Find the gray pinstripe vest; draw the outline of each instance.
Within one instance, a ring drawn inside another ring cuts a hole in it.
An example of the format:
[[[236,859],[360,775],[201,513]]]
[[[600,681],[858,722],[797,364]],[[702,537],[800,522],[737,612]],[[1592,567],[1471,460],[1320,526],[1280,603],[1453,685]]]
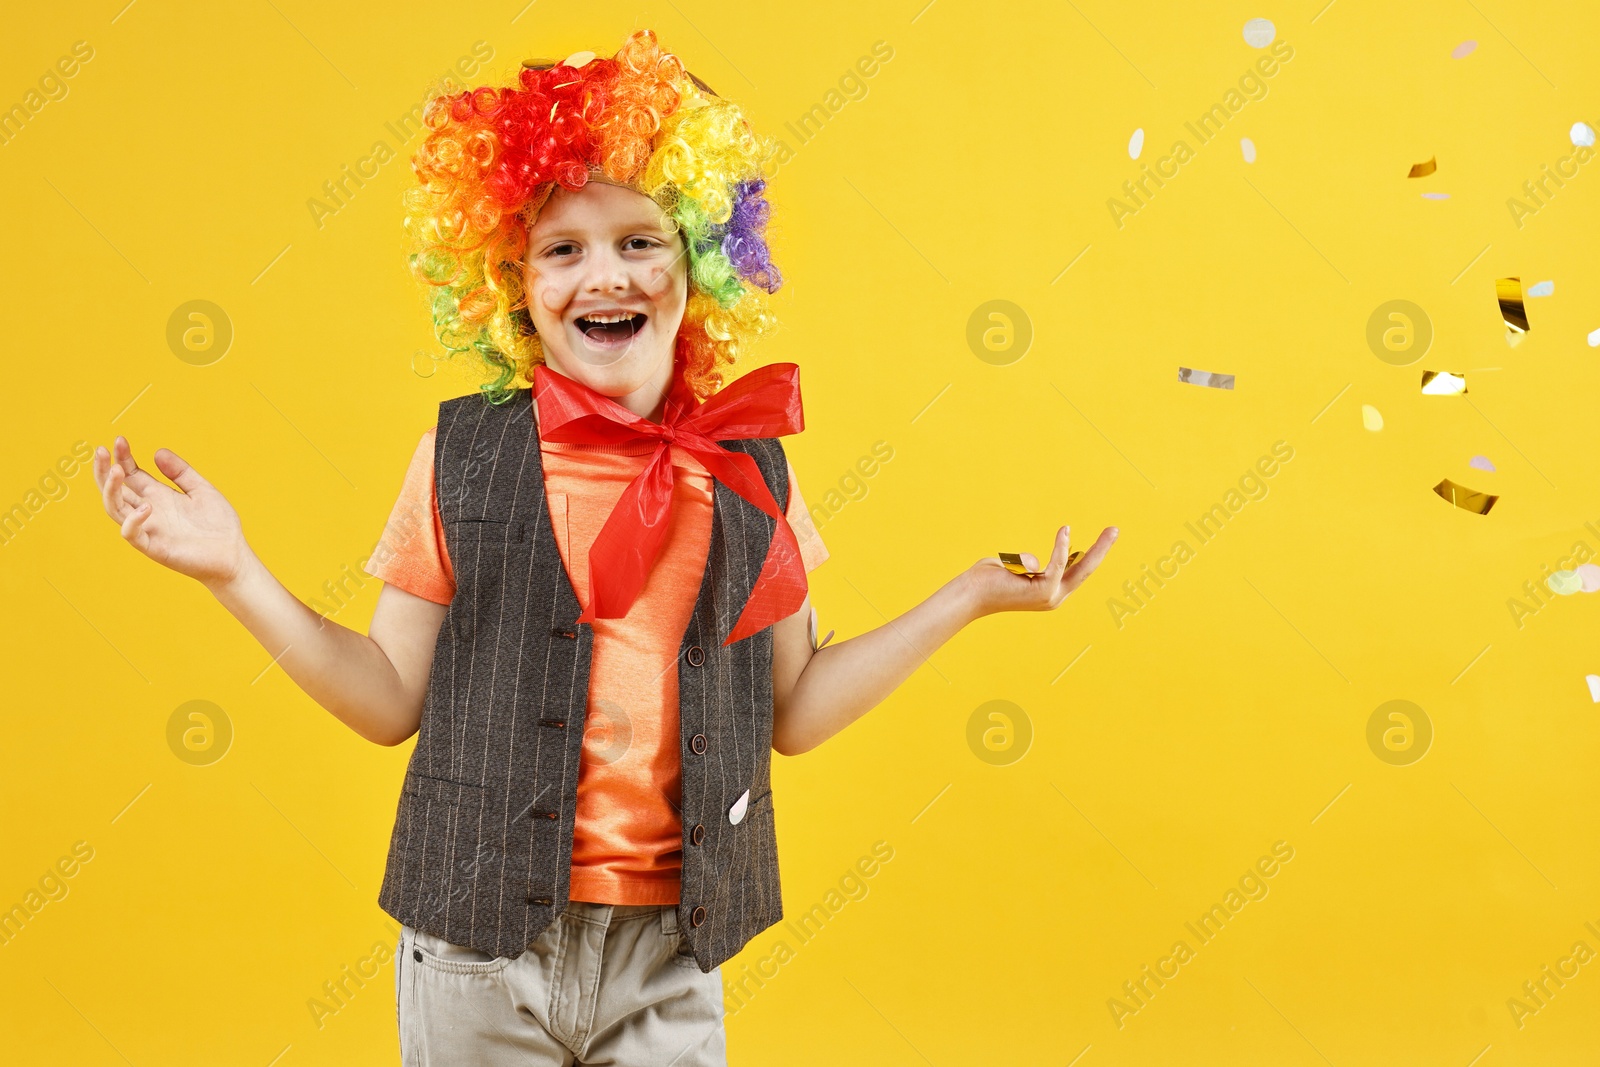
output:
[[[552,532],[529,388],[501,406],[490,405],[476,393],[441,403],[435,452],[436,497],[457,588],[438,638],[417,742],[403,784],[378,904],[408,926],[499,956],[517,957],[561,914],[568,900],[576,795],[588,696],[593,629],[576,621],[581,610]],[[724,647],[765,559],[775,521],[716,481],[707,567],[679,653],[682,856],[679,925],[702,971],[709,972],[782,917],[770,772],[772,719],[772,627]],[[788,484],[784,453],[776,438],[723,441],[722,445],[752,455],[780,508],[787,506]],[[743,820],[733,824],[728,811],[746,789],[750,796]]]

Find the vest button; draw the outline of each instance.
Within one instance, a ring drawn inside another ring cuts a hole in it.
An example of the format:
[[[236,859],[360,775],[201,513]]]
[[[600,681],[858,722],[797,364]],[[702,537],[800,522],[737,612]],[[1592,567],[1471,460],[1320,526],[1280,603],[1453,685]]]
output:
[[[690,744],[691,750],[696,754],[703,754],[707,748],[707,740],[705,735],[696,733],[692,738]]]
[[[691,915],[691,924],[695,927],[702,925],[706,917],[706,909],[702,906],[696,906]]]
[[[686,656],[688,662],[691,666],[700,667],[704,662],[705,657],[703,649],[699,646],[691,646],[687,651]]]
[[[702,824],[696,824],[693,828],[691,834],[691,843],[696,846],[700,845],[704,839],[705,829]]]

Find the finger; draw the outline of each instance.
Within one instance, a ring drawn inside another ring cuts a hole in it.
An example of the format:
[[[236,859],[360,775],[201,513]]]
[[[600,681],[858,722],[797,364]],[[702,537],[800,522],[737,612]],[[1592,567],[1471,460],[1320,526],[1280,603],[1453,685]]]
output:
[[[107,512],[115,521],[122,522],[130,508],[137,505],[140,501],[137,496],[124,485],[124,472],[120,465],[112,463],[102,487],[103,503]]]
[[[192,467],[174,452],[169,449],[161,448],[154,453],[154,459],[158,469],[187,494],[203,488],[211,488],[211,484]]]
[[[132,509],[122,523],[121,530],[121,537],[133,543],[141,531],[144,523],[152,515],[153,509],[149,503],[145,502]]]
[[[1063,587],[1068,593],[1077,588],[1098,566],[1117,538],[1119,531],[1114,526],[1103,530],[1094,543],[1066,574]]]
[[[104,492],[104,481],[110,466],[110,454],[103,446],[97,446],[92,456],[92,469],[97,491]]]
[[[126,484],[135,491],[141,493],[149,491],[152,486],[163,484],[148,472],[139,467],[131,452],[131,445],[124,436],[118,436],[114,442],[117,463],[123,468]]]
[[[1046,587],[1053,590],[1066,568],[1066,560],[1070,538],[1070,526],[1062,526],[1057,532],[1049,563],[1044,573]]]
[[[1020,553],[1019,557],[1023,563],[1030,572],[1036,572],[1040,571],[1040,566],[1037,557],[1030,553]]]

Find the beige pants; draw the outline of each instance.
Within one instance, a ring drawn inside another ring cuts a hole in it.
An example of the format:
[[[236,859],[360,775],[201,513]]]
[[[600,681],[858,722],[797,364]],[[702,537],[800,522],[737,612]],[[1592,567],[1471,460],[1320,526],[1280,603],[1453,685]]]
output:
[[[497,958],[404,925],[398,948],[396,973],[402,1067],[524,1067],[601,1065],[616,1067],[726,1067],[724,1013],[720,968],[702,973],[678,931],[675,905],[629,906],[573,902],[519,958]]]

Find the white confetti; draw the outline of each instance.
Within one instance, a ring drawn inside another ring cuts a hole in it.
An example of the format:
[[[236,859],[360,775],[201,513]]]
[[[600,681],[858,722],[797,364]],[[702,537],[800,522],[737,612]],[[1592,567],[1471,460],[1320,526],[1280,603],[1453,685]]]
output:
[[[748,807],[749,791],[747,788],[729,809],[730,823],[736,825],[743,821]]]
[[[1449,198],[1449,194],[1438,192],[1425,192],[1420,194],[1422,198],[1433,200],[1443,200]]]
[[[1145,132],[1143,128],[1138,128],[1134,132],[1129,141],[1128,146],[1128,153],[1131,159],[1137,160],[1141,154],[1145,138]]]
[[[1600,347],[1600,328],[1587,334],[1587,342],[1590,347]]]
[[[1596,135],[1594,129],[1587,124],[1581,121],[1574,124],[1569,131],[1569,135],[1572,145],[1582,147],[1593,147],[1596,142]]]
[[[1590,693],[1592,701],[1596,703],[1600,703],[1600,675],[1595,675],[1591,674],[1586,676],[1586,680]]]
[[[1246,43],[1255,48],[1264,48],[1271,44],[1276,34],[1275,26],[1270,20],[1263,18],[1252,18],[1244,24],[1243,35]]]
[[[1373,406],[1363,404],[1361,410],[1363,428],[1371,432],[1380,432],[1384,426],[1384,421],[1380,412]]]
[[[1469,461],[1469,466],[1481,470],[1489,472],[1495,472],[1496,468],[1493,464],[1487,457],[1480,455],[1475,455]]]
[[[1240,144],[1241,150],[1244,160],[1247,164],[1252,164],[1256,161],[1257,155],[1256,147],[1253,141],[1248,138],[1241,138]]]
[[[1546,280],[1534,284],[1527,289],[1526,296],[1531,298],[1536,297],[1547,297],[1553,295],[1554,289],[1554,284],[1553,280]]]

